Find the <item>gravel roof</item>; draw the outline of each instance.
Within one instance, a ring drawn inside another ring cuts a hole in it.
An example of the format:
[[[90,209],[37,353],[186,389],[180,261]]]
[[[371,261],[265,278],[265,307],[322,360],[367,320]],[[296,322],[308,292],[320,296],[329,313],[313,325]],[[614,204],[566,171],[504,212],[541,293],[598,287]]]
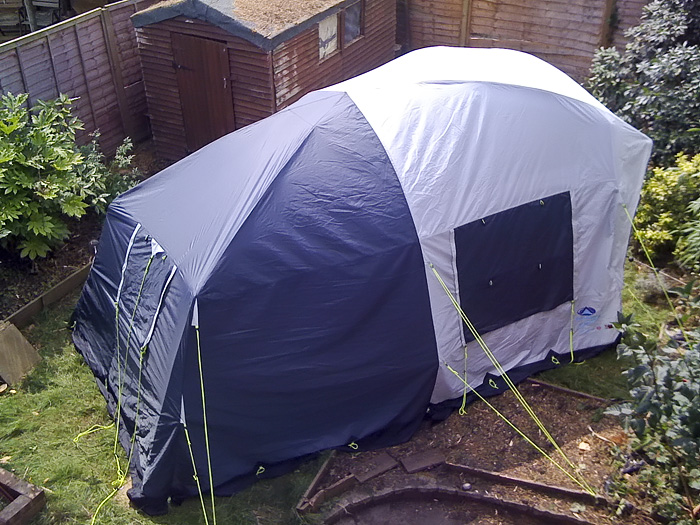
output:
[[[246,39],[266,49],[272,49],[282,41],[286,40],[354,0],[163,0],[133,15],[132,19],[136,28],[179,16],[201,19],[218,26],[232,34]]]

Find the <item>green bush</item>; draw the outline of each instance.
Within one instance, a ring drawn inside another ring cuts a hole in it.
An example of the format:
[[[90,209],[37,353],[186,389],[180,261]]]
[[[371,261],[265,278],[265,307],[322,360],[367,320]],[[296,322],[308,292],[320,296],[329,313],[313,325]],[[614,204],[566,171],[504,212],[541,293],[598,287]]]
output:
[[[640,473],[637,482],[644,494],[653,501],[657,511],[669,521],[678,524],[696,523],[692,513],[700,497],[700,354],[698,350],[700,332],[687,330],[663,344],[643,333],[630,317],[620,316],[617,327],[624,331],[623,339],[618,348],[618,355],[622,358],[634,360],[634,365],[625,372],[633,401],[609,409],[608,413],[622,416],[635,438],[631,444],[631,451],[643,457],[647,465]],[[686,318],[691,315],[697,317],[699,298],[689,296],[693,283],[683,289],[675,289],[676,293],[685,296],[680,308],[686,310]]]
[[[677,154],[675,166],[664,168],[652,168],[643,188],[635,220],[635,224],[642,242],[656,262],[669,260],[674,255],[678,260],[688,266],[697,265],[700,259],[700,213],[696,213],[695,218],[698,224],[688,224],[689,216],[689,204],[700,210],[700,153],[691,158],[684,154]]]
[[[684,151],[700,151],[700,55],[700,0],[652,0],[645,8],[641,23],[628,32],[629,42],[622,54],[614,48],[598,50],[594,58],[587,86],[590,91],[609,108],[632,125],[648,134],[655,142],[652,159],[658,166],[671,162],[677,153]]]
[[[82,129],[82,123],[71,114],[71,100],[64,95],[52,101],[38,101],[34,107],[28,108],[27,94],[13,95],[9,93],[0,97],[0,241],[5,248],[19,251],[20,255],[32,259],[44,257],[69,234],[65,218],[82,216],[90,206],[98,212],[103,212],[111,198],[134,182],[134,178],[118,173],[106,166],[95,140],[89,145],[80,148],[75,145],[76,130]],[[121,168],[131,146],[130,142],[125,142],[118,153],[116,169]],[[117,182],[119,176],[125,180]]]
[[[75,167],[82,184],[82,192],[89,207],[101,215],[105,213],[110,202],[118,195],[126,191],[138,183],[141,177],[139,171],[131,165],[134,156],[130,154],[134,146],[128,136],[118,148],[113,159],[109,163],[105,158],[99,147],[98,141],[100,132],[94,132],[92,141],[86,145],[80,147],[80,151],[83,157],[83,162]]]

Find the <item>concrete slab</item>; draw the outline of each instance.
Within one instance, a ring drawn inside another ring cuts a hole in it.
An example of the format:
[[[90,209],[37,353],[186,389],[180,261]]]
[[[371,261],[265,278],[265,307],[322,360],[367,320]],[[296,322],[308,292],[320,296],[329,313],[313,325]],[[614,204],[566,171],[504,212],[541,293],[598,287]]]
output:
[[[10,385],[17,384],[41,359],[38,353],[34,348],[24,337],[18,329],[11,323],[0,321],[0,376],[2,380]]]
[[[367,464],[360,465],[353,473],[359,482],[363,483],[392,469],[399,464],[398,462],[386,452],[382,452],[367,462],[371,465],[367,469]]]
[[[441,451],[433,449],[411,455],[404,458],[400,458],[401,463],[406,471],[407,473],[412,473],[427,469],[445,462],[445,457]]]

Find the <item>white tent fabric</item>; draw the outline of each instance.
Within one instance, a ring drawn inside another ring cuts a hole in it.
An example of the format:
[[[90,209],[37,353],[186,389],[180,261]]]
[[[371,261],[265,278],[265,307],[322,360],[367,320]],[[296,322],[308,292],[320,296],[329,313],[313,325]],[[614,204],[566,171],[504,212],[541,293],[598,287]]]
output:
[[[512,50],[450,48],[440,47],[418,50],[368,73],[326,89],[347,93],[373,128],[391,160],[404,191],[423,250],[439,356],[440,367],[431,402],[436,403],[462,395],[464,383],[447,369],[447,365],[464,374],[465,339],[460,317],[428,265],[432,263],[457,298],[459,294],[453,233],[456,227],[535,200],[568,191],[571,197],[574,243],[574,305],[566,304],[528,317],[488,333],[484,338],[506,370],[545,359],[550,351],[565,353],[570,349],[569,333],[573,318],[575,350],[613,343],[618,334],[610,325],[620,307],[623,267],[630,226],[623,204],[634,212],[651,148],[651,140],[616,117],[564,73],[536,57]],[[492,366],[474,341],[468,344],[467,381],[479,386]]]

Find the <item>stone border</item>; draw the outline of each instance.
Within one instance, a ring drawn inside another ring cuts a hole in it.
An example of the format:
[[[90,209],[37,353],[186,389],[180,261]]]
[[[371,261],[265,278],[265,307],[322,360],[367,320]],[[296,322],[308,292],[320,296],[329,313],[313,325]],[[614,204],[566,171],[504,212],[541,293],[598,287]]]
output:
[[[12,314],[7,318],[4,321],[14,324],[18,328],[22,328],[30,324],[34,317],[40,313],[45,308],[61,299],[82,285],[86,280],[93,263],[88,264],[76,271],[53,287]]]
[[[499,499],[488,495],[462,491],[453,488],[441,487],[407,486],[397,489],[390,489],[343,504],[338,504],[335,508],[325,519],[323,523],[329,525],[333,525],[350,514],[379,504],[420,499],[472,502],[497,508],[504,508],[512,512],[523,514],[539,519],[542,523],[568,525],[595,525],[584,519],[563,514],[534,508],[526,504]]]
[[[11,473],[1,468],[0,469],[0,496],[9,500],[9,505],[0,511],[0,525],[23,525],[27,523],[44,508],[46,501],[44,490],[37,487],[23,480]]]

